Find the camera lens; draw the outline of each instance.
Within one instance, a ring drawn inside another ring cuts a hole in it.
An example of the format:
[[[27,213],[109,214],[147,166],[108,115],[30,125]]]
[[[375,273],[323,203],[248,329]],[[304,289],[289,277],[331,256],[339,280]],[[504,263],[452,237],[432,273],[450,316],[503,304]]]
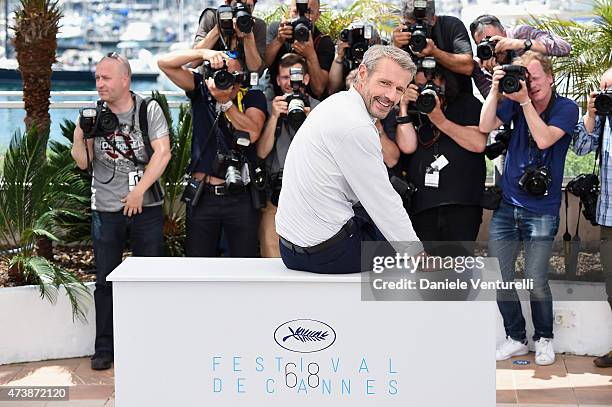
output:
[[[482,43],[477,46],[477,57],[482,60],[488,60],[492,58],[493,57],[494,49],[490,42],[487,41]]]
[[[307,42],[309,38],[309,34],[310,30],[308,26],[307,25],[303,23],[298,23],[294,29],[294,40],[301,42]]]
[[[422,31],[418,30],[413,32],[410,41],[410,45],[411,49],[415,52],[420,52],[424,50],[422,49],[425,49],[427,45],[427,37],[425,33]]]
[[[250,14],[245,11],[240,11],[237,13],[236,24],[236,25],[241,32],[247,34],[251,32],[252,30],[253,24],[253,20]]]
[[[288,104],[288,117],[290,125],[296,130],[302,125],[306,118],[305,111],[305,103],[301,98],[297,97],[292,97]]]
[[[430,113],[434,110],[436,103],[436,94],[435,90],[431,89],[424,89],[418,97],[415,103],[417,108],[419,112],[426,114]]]
[[[219,70],[214,73],[214,81],[215,85],[218,89],[225,90],[230,88],[235,84],[235,79],[233,75],[226,70]]]
[[[225,179],[225,183],[226,187],[230,193],[235,193],[240,191],[244,186],[243,180],[240,172],[235,166],[231,165],[227,169]]]
[[[119,124],[118,119],[112,112],[105,112],[101,113],[99,118],[100,122],[99,126],[101,131],[105,134],[113,133],[117,128]]]
[[[521,85],[518,78],[516,76],[507,74],[507,75],[503,77],[500,81],[500,89],[505,93],[513,93],[517,92],[521,89]]]

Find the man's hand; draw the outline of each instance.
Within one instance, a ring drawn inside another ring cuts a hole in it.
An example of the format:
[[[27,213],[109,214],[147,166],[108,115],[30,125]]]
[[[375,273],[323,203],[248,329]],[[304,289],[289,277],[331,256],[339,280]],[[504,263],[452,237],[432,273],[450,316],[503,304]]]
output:
[[[499,81],[505,76],[505,72],[500,65],[493,68],[493,69],[491,92],[495,91],[496,92],[500,91],[499,90]]]
[[[591,92],[588,99],[587,108],[587,116],[592,119],[595,119],[596,116],[595,99],[598,94],[598,92]]]
[[[510,93],[511,94],[503,93],[505,97],[520,104],[524,104],[530,100],[527,87],[526,82],[522,80],[520,80],[521,87],[519,91],[518,92]]]
[[[226,103],[232,99],[233,87],[231,87],[225,90],[218,89],[215,85],[213,77],[206,79],[206,84],[209,91],[215,100],[219,103]]]
[[[437,126],[439,125],[446,120],[446,118],[441,108],[441,103],[439,98],[437,94],[435,97],[436,103],[434,109],[428,114],[429,120],[430,118],[431,123]]]
[[[138,214],[142,213],[142,208],[144,196],[144,192],[140,192],[138,188],[136,188],[132,191],[123,199],[121,201],[124,205],[123,214],[130,217]]]
[[[342,59],[344,58],[346,49],[350,47],[349,43],[338,39],[336,43],[336,48],[337,50],[336,55],[336,59]]]
[[[490,38],[491,41],[497,41],[495,48],[495,53],[502,53],[511,50],[523,50],[525,46],[524,44],[524,40],[518,39],[513,39],[496,35]]]
[[[480,67],[484,69],[490,73],[492,73],[494,68],[499,65],[497,61],[495,56],[483,61],[479,59],[479,63]]]
[[[417,99],[419,95],[419,89],[417,85],[415,84],[409,84],[401,98],[400,103],[401,106],[406,106],[411,102],[415,102]]]
[[[403,29],[407,29],[408,28],[405,24],[401,24],[393,30],[392,37],[393,45],[399,48],[406,47],[409,42],[413,33],[407,32],[402,32]]]
[[[434,42],[431,38],[427,38],[426,41],[427,44],[425,48],[419,53],[415,52],[416,55],[420,57],[426,56],[430,56],[434,53],[437,48],[437,47]]]
[[[283,19],[280,24],[279,27],[277,34],[276,39],[278,42],[283,43],[290,40],[293,36],[293,28],[289,22],[285,19]]]
[[[204,60],[208,60],[210,62],[211,68],[215,69],[219,69],[223,68],[226,63],[230,58],[225,52],[221,51],[217,51],[206,49],[202,49],[202,56]]]
[[[312,36],[312,32],[310,31],[308,41],[304,42],[294,41],[293,46],[294,51],[307,59],[310,59],[316,55],[316,53]]]
[[[271,106],[271,116],[276,118],[280,117],[280,115],[289,113],[288,112],[288,104],[285,100],[285,96],[276,96],[273,100]]]

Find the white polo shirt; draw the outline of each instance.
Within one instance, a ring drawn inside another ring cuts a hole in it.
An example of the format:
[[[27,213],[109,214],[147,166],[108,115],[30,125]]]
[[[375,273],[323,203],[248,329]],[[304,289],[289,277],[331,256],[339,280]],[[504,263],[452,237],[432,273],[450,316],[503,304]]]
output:
[[[390,183],[387,170],[383,160],[382,148],[374,118],[368,112],[362,97],[355,89],[331,95],[311,112],[295,136],[289,148],[283,171],[283,180],[276,219],[276,229],[279,235],[299,246],[308,247],[316,245],[335,235],[348,220],[354,216],[353,205],[359,201],[388,241],[419,241],[399,196]]]

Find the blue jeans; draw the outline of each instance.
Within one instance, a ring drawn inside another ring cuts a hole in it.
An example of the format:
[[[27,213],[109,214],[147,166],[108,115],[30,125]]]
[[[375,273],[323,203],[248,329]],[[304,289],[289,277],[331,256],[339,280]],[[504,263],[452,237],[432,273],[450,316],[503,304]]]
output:
[[[297,270],[328,274],[333,274],[356,273],[362,271],[361,246],[361,241],[385,241],[383,235],[365,213],[365,211],[356,209],[355,213],[362,212],[363,216],[357,215],[353,217],[353,226],[350,235],[332,246],[318,252],[311,254],[295,252],[284,245],[280,242],[280,253],[283,261],[287,268]]]
[[[134,256],[153,257],[163,256],[163,212],[162,205],[151,207],[143,207],[142,213],[128,218],[121,212],[92,212],[92,236],[96,269],[96,280],[94,296],[96,313],[96,329],[95,352],[114,352],[113,339],[113,317],[112,284],[105,279],[122,261],[123,252],[128,243]]]
[[[525,256],[525,278],[533,280],[533,288],[530,292],[530,300],[533,324],[535,329],[533,338],[536,342],[540,337],[553,338],[553,320],[552,297],[547,275],[554,237],[558,231],[559,221],[559,216],[538,214],[502,201],[500,207],[494,212],[489,231],[489,256],[498,258],[501,270],[502,277],[505,282],[514,281],[515,277],[515,262],[522,242],[524,242]],[[518,341],[524,341],[526,337],[525,322],[517,292],[512,290],[498,290],[498,306],[504,321],[506,335]]]

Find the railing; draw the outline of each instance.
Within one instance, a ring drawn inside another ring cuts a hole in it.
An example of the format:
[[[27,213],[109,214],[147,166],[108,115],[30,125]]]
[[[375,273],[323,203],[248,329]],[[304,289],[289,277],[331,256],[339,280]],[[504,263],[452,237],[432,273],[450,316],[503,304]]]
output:
[[[91,106],[95,106],[95,100],[75,100],[61,101],[53,100],[54,98],[81,97],[90,97],[94,99],[98,97],[97,91],[51,91],[51,98],[50,109],[76,109]],[[179,100],[168,100],[168,104],[170,108],[177,108],[188,102],[184,92],[180,91],[160,91],[159,93],[168,97],[185,99],[183,101]],[[24,101],[0,101],[0,109],[24,109]],[[23,91],[0,91],[0,98],[5,97],[22,97]],[[151,91],[135,91],[143,97],[147,97],[151,95]]]

